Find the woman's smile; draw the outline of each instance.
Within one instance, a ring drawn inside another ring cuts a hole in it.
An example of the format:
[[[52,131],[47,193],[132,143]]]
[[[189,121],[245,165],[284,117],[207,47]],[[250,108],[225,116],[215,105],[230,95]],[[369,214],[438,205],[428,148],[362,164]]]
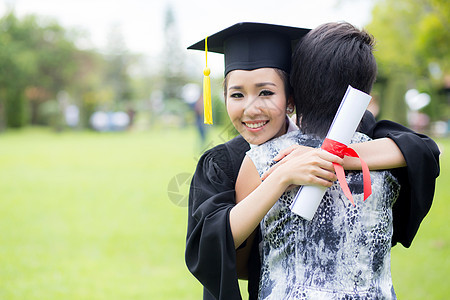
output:
[[[249,130],[258,130],[263,128],[269,121],[268,120],[264,121],[245,121],[241,123],[245,125],[244,126],[248,127]]]

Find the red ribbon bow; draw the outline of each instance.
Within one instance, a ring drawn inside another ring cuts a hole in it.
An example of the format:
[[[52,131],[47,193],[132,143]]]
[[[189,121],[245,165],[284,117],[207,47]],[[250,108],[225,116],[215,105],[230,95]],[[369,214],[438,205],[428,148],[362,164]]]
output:
[[[364,201],[370,196],[372,192],[371,187],[371,182],[369,169],[367,165],[363,159],[352,149],[341,143],[331,139],[326,138],[323,143],[321,148],[342,158],[345,156],[358,157],[361,163],[363,175],[364,191]],[[336,163],[333,163],[336,174],[341,187],[345,195],[355,207],[352,195],[348,186],[345,176],[344,170],[342,166]]]

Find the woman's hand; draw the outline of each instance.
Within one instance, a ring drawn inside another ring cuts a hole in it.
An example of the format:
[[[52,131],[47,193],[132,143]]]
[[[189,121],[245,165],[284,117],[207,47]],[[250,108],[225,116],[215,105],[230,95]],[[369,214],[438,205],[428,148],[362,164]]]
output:
[[[318,185],[326,187],[330,187],[337,178],[334,172],[333,162],[340,164],[344,161],[339,157],[322,150],[314,148],[297,145],[294,145],[281,151],[273,160],[279,162],[264,173],[260,179],[264,180],[275,171],[283,173],[289,185]]]

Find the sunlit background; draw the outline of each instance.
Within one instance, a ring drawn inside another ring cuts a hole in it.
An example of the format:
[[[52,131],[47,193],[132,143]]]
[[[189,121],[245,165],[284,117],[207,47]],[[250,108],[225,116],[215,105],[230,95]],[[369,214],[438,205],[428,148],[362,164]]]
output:
[[[0,4],[0,299],[201,299],[201,287],[184,266],[184,244],[186,229],[186,206],[188,185],[198,159],[205,149],[228,140],[235,134],[227,118],[222,96],[223,56],[209,54],[208,64],[212,71],[214,126],[205,127],[198,122],[198,106],[204,61],[203,52],[185,50],[188,45],[242,20],[311,28],[332,21],[347,21],[372,33],[377,40],[376,55],[379,71],[370,108],[377,118],[393,120],[434,138],[441,148],[441,170],[433,206],[410,249],[397,246],[392,249],[392,270],[394,283],[399,299],[445,299],[450,292],[445,279],[450,271],[450,234],[447,223],[450,197],[449,151],[450,145],[450,3],[445,0],[363,0],[209,1],[191,0],[153,1],[139,0],[117,1],[95,0],[2,0]]]

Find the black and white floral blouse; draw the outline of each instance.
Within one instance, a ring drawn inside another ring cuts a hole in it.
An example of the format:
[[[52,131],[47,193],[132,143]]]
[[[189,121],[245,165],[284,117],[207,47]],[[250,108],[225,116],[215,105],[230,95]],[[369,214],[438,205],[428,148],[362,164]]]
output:
[[[262,265],[258,299],[396,299],[391,279],[390,264],[390,252],[393,229],[392,207],[398,196],[399,184],[389,171],[371,171],[372,195],[364,202],[362,172],[346,172],[347,181],[354,198],[355,206],[346,198],[337,182],[328,189],[313,219],[308,221],[291,212],[289,207],[299,188],[285,192],[268,213],[261,222],[262,240],[260,245]],[[320,147],[322,140],[303,134],[299,131],[293,131],[248,151],[247,155],[252,159],[260,175],[269,169],[274,164],[272,160],[280,150],[294,144],[316,147]],[[351,143],[368,141],[368,136],[356,132]]]

